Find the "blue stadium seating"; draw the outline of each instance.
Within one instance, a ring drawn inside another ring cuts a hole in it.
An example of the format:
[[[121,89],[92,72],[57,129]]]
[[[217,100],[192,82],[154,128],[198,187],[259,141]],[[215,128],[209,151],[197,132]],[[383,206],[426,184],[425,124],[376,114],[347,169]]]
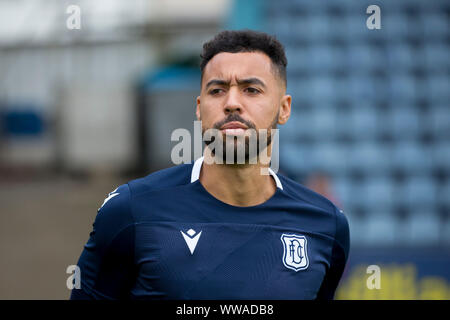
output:
[[[274,2],[270,1],[267,10],[269,32],[276,35],[285,45],[288,58],[288,92],[293,96],[292,117],[280,131],[280,153],[281,169],[300,179],[315,171],[324,171],[330,174],[337,197],[349,218],[353,241],[366,244],[401,244],[405,245],[450,243],[450,62],[449,55],[450,43],[449,2],[445,0],[428,1],[414,0],[382,1],[381,30],[367,30],[365,9],[374,2],[354,0],[336,1],[281,0]]]

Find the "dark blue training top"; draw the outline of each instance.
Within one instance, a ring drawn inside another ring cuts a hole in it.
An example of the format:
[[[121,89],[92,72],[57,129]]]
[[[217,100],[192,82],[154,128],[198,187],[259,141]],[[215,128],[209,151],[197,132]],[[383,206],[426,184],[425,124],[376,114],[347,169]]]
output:
[[[347,219],[341,210],[324,197],[285,177],[269,170],[277,185],[276,193],[263,204],[247,207],[232,206],[217,199],[207,192],[198,179],[203,159],[199,158],[194,164],[185,164],[162,170],[120,186],[110,194],[98,211],[89,240],[85,246],[78,263],[81,273],[81,289],[72,289],[71,299],[317,299],[332,299],[345,266],[349,250],[349,231]]]

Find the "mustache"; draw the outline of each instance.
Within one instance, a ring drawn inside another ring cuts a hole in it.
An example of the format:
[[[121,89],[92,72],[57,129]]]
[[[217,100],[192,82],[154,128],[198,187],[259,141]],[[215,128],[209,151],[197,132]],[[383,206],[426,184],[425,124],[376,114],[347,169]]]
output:
[[[244,119],[239,115],[235,113],[233,114],[231,114],[226,118],[225,119],[214,124],[213,128],[219,130],[224,125],[228,123],[236,121],[240,122],[244,124],[250,129],[256,129],[256,126],[250,121],[248,121]]]

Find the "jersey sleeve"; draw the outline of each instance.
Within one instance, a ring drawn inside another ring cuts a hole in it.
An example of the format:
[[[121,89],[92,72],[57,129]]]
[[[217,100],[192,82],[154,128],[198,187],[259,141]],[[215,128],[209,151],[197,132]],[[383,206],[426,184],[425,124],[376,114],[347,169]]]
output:
[[[70,300],[103,299],[128,299],[131,286],[134,282],[135,276],[134,251],[134,223],[130,207],[130,190],[128,184],[124,184],[110,193],[98,210],[89,239],[85,245],[77,264],[80,271],[80,289],[72,289]]]
[[[317,299],[325,299],[330,300],[334,298],[335,292],[345,268],[349,253],[350,247],[350,235],[348,221],[343,211],[336,208],[336,233],[331,255],[330,266],[325,276],[322,284],[317,296]]]

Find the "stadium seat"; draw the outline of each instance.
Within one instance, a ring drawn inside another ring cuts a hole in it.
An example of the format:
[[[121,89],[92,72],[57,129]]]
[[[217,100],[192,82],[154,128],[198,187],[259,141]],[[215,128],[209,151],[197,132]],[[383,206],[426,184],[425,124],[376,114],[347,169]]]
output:
[[[403,171],[409,174],[416,174],[422,172],[428,172],[431,168],[433,164],[431,154],[427,154],[428,149],[422,147],[417,141],[411,140],[407,140],[390,145],[390,159],[392,162],[393,169]]]
[[[356,70],[359,72],[370,72],[382,67],[384,63],[384,58],[381,50],[377,47],[371,45],[367,43],[353,43],[349,48],[347,52],[348,53],[347,58],[347,65],[350,70]]]
[[[426,119],[423,123],[428,131],[432,134],[435,140],[445,138],[450,136],[450,116],[449,107],[443,103],[438,105],[433,106],[433,107],[427,115]]]
[[[386,115],[384,123],[385,127],[386,126],[385,130],[390,132],[396,139],[416,139],[419,137],[422,123],[418,110],[412,105],[393,105],[389,111]]]
[[[349,149],[348,156],[347,160],[349,165],[349,170],[357,170],[366,172],[369,174],[377,174],[390,168],[391,158],[386,152],[385,146],[369,141],[363,141],[353,144]]]
[[[374,140],[378,132],[379,128],[378,113],[373,105],[369,104],[362,103],[361,105],[354,105],[348,115],[348,128],[352,136],[359,140]]]
[[[319,72],[332,72],[341,69],[341,63],[344,59],[344,54],[343,50],[338,47],[332,45],[328,45],[321,43],[309,47],[307,56],[309,63],[310,67]]]
[[[450,79],[448,73],[437,73],[431,76],[427,76],[425,83],[425,87],[428,92],[429,98],[432,102],[437,103],[448,103],[450,100]]]
[[[450,34],[449,29],[450,25],[449,24],[448,17],[445,16],[447,15],[438,8],[433,12],[431,12],[426,15],[421,16],[420,24],[424,31],[424,36],[429,39],[436,40],[442,40],[444,43]],[[448,64],[448,58],[446,63]]]
[[[438,216],[432,211],[424,211],[418,210],[413,212],[409,215],[404,223],[404,229],[405,235],[404,239],[409,245],[420,246],[427,246],[435,244],[439,242],[440,232],[440,221]]]
[[[365,244],[375,245],[377,246],[394,245],[398,239],[399,235],[398,230],[399,223],[397,217],[393,216],[386,212],[378,211],[374,208],[367,217],[365,221],[365,232],[363,240]]]
[[[424,64],[428,71],[435,72],[440,72],[441,70],[445,70],[450,68],[450,62],[448,56],[450,48],[448,43],[442,42],[431,42],[425,44],[423,48]]]
[[[311,129],[315,138],[321,141],[326,140],[331,140],[337,131],[337,126],[336,121],[337,123],[336,108],[323,108],[317,107],[312,109],[311,120]]]
[[[437,191],[436,186],[434,182],[429,176],[424,175],[422,176],[410,176],[404,183],[400,184],[397,190],[399,198],[402,204],[412,210],[417,207],[420,206],[432,207],[436,202],[437,198]]]
[[[442,140],[435,144],[433,148],[433,152],[431,156],[433,160],[433,163],[434,167],[440,168],[446,171],[447,174],[450,174],[450,143],[446,140]]]
[[[311,151],[311,161],[312,169],[316,171],[326,171],[332,174],[336,174],[345,170],[346,166],[346,162],[347,156],[345,147],[331,142],[323,142],[321,143],[315,143]]]
[[[403,72],[412,69],[417,63],[418,55],[417,51],[412,48],[407,42],[392,42],[386,45],[387,62],[390,69],[395,70],[399,70]]]
[[[368,101],[375,102],[386,99],[386,91],[382,89],[384,86],[384,82],[372,76],[369,77],[368,74],[358,74],[354,73],[349,75],[347,81],[348,90],[347,88],[348,97],[355,106],[361,103],[361,101]]]
[[[319,105],[325,102],[326,103],[334,101],[336,96],[336,88],[333,77],[326,75],[319,75],[317,76],[311,76],[309,80],[310,82],[310,89],[309,93],[316,102]]]
[[[350,12],[343,19],[343,23],[345,27],[345,33],[348,39],[355,41],[359,41],[364,40],[367,35],[366,20],[361,18],[361,14],[364,10],[358,12],[355,8],[352,8]]]
[[[366,200],[366,196],[364,188],[364,182],[362,181],[357,181],[351,180],[351,182],[350,189],[352,194],[352,198],[348,203],[349,209],[352,211],[358,211],[359,209],[366,213],[368,209],[368,205]]]
[[[365,198],[367,205],[375,210],[381,210],[384,212],[392,212],[393,205],[397,197],[396,191],[392,183],[392,182],[388,176],[376,176],[367,180],[363,187],[364,188]]]
[[[297,144],[289,144],[280,148],[280,164],[284,170],[295,173],[306,172],[311,171],[312,165],[312,160],[310,150],[308,146]]]
[[[444,184],[439,186],[437,189],[437,196],[438,200],[437,203],[442,206],[446,208],[450,208],[450,182],[448,179]]]
[[[324,42],[327,40],[329,32],[331,27],[326,15],[319,11],[306,16],[302,19],[298,19],[294,26],[299,35],[304,39],[310,42]]]
[[[395,107],[399,101],[411,105],[413,101],[417,98],[416,93],[416,84],[414,80],[410,74],[404,73],[391,73],[389,77],[388,96],[389,100],[392,104]]]
[[[410,29],[416,28],[408,19],[408,17],[401,11],[394,11],[384,10],[382,17],[382,28],[385,38],[393,41],[400,41],[404,39],[408,39],[412,35],[414,35],[414,31]]]

